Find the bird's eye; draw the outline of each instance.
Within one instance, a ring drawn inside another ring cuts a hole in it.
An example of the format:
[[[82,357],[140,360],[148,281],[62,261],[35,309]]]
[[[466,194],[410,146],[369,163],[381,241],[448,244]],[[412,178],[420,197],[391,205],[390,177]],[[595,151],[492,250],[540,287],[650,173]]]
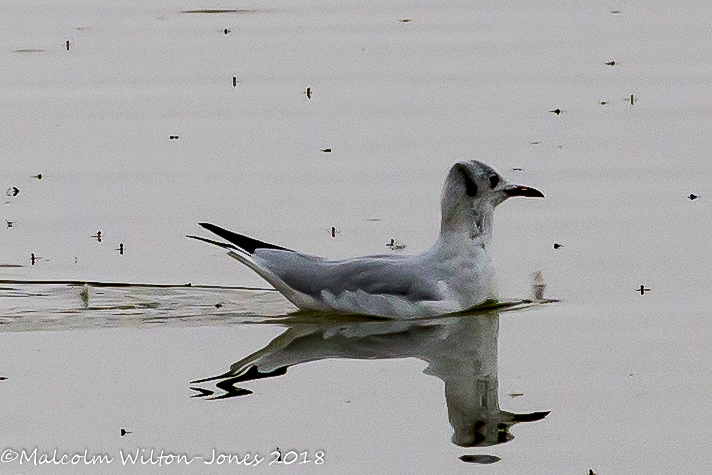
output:
[[[491,188],[495,188],[498,185],[499,181],[499,177],[495,175],[489,177],[489,181],[491,186]]]

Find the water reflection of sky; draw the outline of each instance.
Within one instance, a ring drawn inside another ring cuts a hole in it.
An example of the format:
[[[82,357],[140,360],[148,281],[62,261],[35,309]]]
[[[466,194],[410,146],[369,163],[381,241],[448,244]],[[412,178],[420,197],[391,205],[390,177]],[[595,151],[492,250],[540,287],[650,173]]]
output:
[[[337,258],[387,252],[391,238],[407,244],[406,252],[418,253],[433,243],[438,224],[438,200],[444,175],[455,160],[475,158],[491,163],[508,178],[541,188],[547,200],[505,203],[496,213],[494,242],[501,296],[527,296],[532,271],[542,270],[549,295],[563,299],[562,305],[500,315],[498,383],[502,408],[511,413],[552,410],[542,422],[513,427],[514,442],[480,449],[503,457],[487,469],[502,473],[701,473],[710,465],[709,350],[712,340],[709,312],[712,222],[709,155],[711,50],[708,4],[653,1],[410,4],[373,2],[274,2],[234,7],[251,13],[185,14],[180,11],[212,7],[174,2],[14,2],[3,6],[0,59],[0,191],[12,190],[0,206],[0,278],[11,280],[76,280],[260,287],[265,284],[222,253],[184,239],[206,220],[300,251]],[[331,360],[299,364],[282,376],[242,383],[253,395],[220,402],[192,398],[187,381],[223,371],[228,363],[259,350],[285,330],[269,318],[292,310],[277,294],[228,290],[93,288],[85,309],[77,287],[1,285],[0,296],[0,389],[6,402],[0,423],[9,440],[56,447],[58,439],[85,448],[88,439],[109,447],[124,423],[134,429],[130,437],[190,447],[198,440],[218,444],[226,438],[270,452],[278,432],[293,445],[324,443],[322,413],[343,424],[329,432],[327,447],[340,457],[342,473],[400,473],[415,460],[401,445],[417,448],[424,473],[472,469],[457,460],[463,449],[449,441],[444,380],[423,375],[425,359]],[[32,267],[31,252],[42,258]]]

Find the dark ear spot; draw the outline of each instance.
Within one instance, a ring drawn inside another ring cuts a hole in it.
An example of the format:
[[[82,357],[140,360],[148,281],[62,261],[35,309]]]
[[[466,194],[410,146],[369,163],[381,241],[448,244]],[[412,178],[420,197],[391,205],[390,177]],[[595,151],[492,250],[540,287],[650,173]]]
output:
[[[475,182],[471,179],[465,167],[462,166],[458,168],[464,178],[466,189],[466,194],[471,197],[477,196],[477,186]]]
[[[499,181],[499,177],[497,175],[493,175],[489,177],[489,180],[491,188],[493,189],[498,185]]]

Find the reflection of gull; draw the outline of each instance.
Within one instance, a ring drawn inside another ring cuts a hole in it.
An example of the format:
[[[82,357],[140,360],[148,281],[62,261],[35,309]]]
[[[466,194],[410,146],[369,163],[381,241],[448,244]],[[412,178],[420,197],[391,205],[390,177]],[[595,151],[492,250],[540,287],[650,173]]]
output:
[[[193,383],[220,380],[216,386],[226,392],[212,399],[222,399],[252,393],[233,385],[285,374],[289,367],[302,363],[332,358],[363,359],[385,359],[414,357],[426,361],[428,365],[424,372],[445,381],[444,389],[449,419],[454,430],[453,443],[463,447],[492,445],[506,442],[512,439],[509,429],[514,423],[541,420],[548,412],[517,414],[501,410],[499,406],[497,366],[498,352],[499,310],[494,309],[477,314],[416,321],[344,321],[343,317],[336,322],[326,319],[301,323],[295,319],[286,322],[287,330],[273,340],[264,348],[233,364],[228,372],[217,377],[200,380]],[[209,392],[196,388],[205,395]]]
[[[510,184],[486,164],[475,161],[455,163],[447,176],[441,199],[442,214],[440,236],[430,249],[416,256],[380,255],[341,260],[331,260],[304,254],[238,234],[208,223],[200,225],[231,242],[224,243],[193,236],[188,236],[230,249],[228,254],[260,274],[298,308],[406,318],[420,316],[431,316],[463,311],[496,297],[493,266],[490,246],[494,208],[511,196],[543,197],[542,193],[532,188]]]

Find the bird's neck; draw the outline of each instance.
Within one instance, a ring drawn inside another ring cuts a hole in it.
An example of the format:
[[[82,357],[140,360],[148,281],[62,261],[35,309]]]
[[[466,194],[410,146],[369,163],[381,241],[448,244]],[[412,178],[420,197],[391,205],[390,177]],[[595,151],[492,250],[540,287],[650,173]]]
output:
[[[447,208],[443,207],[440,235],[438,242],[440,247],[457,248],[474,246],[484,249],[491,243],[492,234],[493,208],[486,203],[474,206],[468,206],[464,204]]]

